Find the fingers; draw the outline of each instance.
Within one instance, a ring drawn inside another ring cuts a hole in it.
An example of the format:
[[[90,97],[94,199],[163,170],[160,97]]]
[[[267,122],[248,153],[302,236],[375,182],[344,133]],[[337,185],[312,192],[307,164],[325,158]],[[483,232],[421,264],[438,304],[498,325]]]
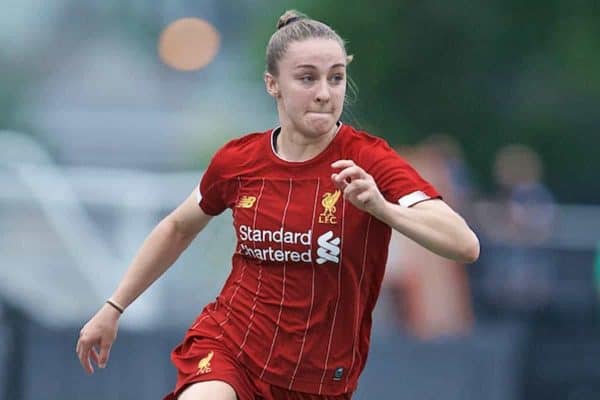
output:
[[[372,196],[370,193],[373,189],[377,190],[375,183],[372,177],[351,160],[339,160],[331,164],[331,168],[341,168],[342,170],[337,173],[333,173],[331,177],[336,187],[342,191],[344,195],[344,197],[354,203],[357,201],[360,203],[368,202]],[[355,204],[355,205],[364,207],[365,204]]]
[[[110,348],[110,343],[105,343],[100,345],[100,350],[99,353],[95,346],[85,340],[80,339],[77,344],[76,350],[81,364],[84,369],[88,374],[92,374],[94,370],[92,362],[102,368],[106,367],[109,358]]]
[[[338,173],[338,175],[342,173],[342,172],[349,171],[351,171],[347,173],[361,174],[365,174],[364,170],[355,164],[354,161],[350,160],[338,160],[331,164],[331,167],[335,169],[341,169],[340,173]]]
[[[373,177],[351,160],[338,160],[331,164],[331,167],[335,169],[341,169],[340,171],[331,175],[331,178],[336,187],[342,191],[345,198],[349,200],[356,207],[364,211],[372,213],[376,213],[384,203],[384,199]]]
[[[364,180],[356,180],[349,184],[344,192],[344,197],[352,202],[356,206],[364,210],[368,209],[373,200],[377,199],[380,195],[379,191],[373,181],[369,180]]]
[[[112,341],[91,336],[84,330],[82,330],[81,334],[76,346],[76,350],[80,363],[85,371],[89,374],[94,372],[93,364],[97,365],[101,368],[105,368],[108,361]],[[98,346],[100,350],[98,352]]]
[[[94,371],[90,359],[91,355],[90,353],[92,349],[92,343],[86,339],[84,334],[79,340],[76,348],[79,360],[83,368],[88,374],[92,374]]]
[[[333,168],[337,168],[336,169],[349,167],[350,166],[355,165],[353,160],[338,160],[331,164],[332,169]]]
[[[99,367],[101,368],[105,368],[109,358],[110,353],[111,343],[106,341],[102,342],[101,341],[100,351],[97,362]]]
[[[87,322],[81,330],[79,339],[76,346],[76,350],[80,363],[85,371],[89,374],[94,373],[94,364],[101,368],[105,368],[107,364],[111,347],[116,337],[118,319],[114,319],[114,315],[103,313],[103,310],[108,310],[114,314],[113,308],[102,308],[91,320]]]
[[[99,363],[100,356],[99,354],[95,347],[92,347],[90,354],[92,360],[97,366]]]
[[[355,180],[362,179],[366,179],[370,177],[363,169],[358,166],[351,160],[339,160],[331,164],[332,168],[341,168],[342,170],[338,173],[332,174],[332,179],[335,185],[341,190],[345,190],[346,186]]]
[[[364,192],[368,192],[371,187],[371,182],[365,179],[356,179],[351,181],[351,183],[347,184],[343,192],[344,198],[350,199],[356,197],[360,194]]]
[[[339,184],[348,183],[355,179],[360,179],[365,177],[366,173],[360,167],[356,166],[351,166],[344,169],[338,173],[333,173],[332,177],[335,182]]]

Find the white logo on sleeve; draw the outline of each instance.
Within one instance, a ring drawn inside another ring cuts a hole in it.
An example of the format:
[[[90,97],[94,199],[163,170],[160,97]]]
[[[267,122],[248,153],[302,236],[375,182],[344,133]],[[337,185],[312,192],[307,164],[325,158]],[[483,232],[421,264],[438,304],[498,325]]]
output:
[[[317,241],[319,247],[317,251],[318,258],[315,260],[319,264],[323,264],[328,261],[336,263],[340,262],[339,261],[340,247],[339,248],[340,241],[340,237],[333,238],[333,231],[328,231],[319,237]]]

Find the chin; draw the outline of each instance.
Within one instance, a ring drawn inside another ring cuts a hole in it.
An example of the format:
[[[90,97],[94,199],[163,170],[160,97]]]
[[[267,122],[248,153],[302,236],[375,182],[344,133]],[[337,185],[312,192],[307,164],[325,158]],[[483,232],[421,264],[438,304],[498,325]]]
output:
[[[311,121],[307,126],[308,130],[312,132],[317,135],[321,135],[329,133],[335,126],[336,120],[332,118],[328,118],[327,122],[323,120],[315,121]]]
[[[312,137],[313,136],[322,136],[326,135],[330,132],[333,127],[333,124],[332,126],[322,127],[309,127],[309,131]]]

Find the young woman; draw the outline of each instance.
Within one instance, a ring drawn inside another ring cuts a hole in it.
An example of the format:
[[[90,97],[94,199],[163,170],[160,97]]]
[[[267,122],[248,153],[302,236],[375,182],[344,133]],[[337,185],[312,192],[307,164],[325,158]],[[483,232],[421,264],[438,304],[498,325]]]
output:
[[[216,153],[196,189],[180,206],[158,224],[145,241],[113,295],[81,331],[76,351],[86,372],[93,373],[92,361],[105,367],[121,313],[171,265],[213,217],[231,207],[238,244],[232,258],[232,271],[216,301],[205,307],[171,355],[178,372],[177,384],[166,399],[192,400],[197,399],[350,399],[366,361],[371,327],[371,316],[382,282],[391,228],[438,254],[462,262],[473,262],[479,255],[479,241],[462,218],[441,201],[440,195],[382,140],[339,122],[345,98],[348,57],[343,40],[328,26],[290,10],[281,17],[267,47],[266,90],[276,101],[280,126],[261,133],[250,134],[228,143]]]

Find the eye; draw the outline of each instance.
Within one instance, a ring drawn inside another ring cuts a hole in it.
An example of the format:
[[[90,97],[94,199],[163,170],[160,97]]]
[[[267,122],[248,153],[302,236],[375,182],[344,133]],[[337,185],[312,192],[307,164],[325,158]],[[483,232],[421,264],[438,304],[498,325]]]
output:
[[[331,81],[335,83],[339,83],[343,81],[344,79],[344,75],[342,74],[334,74],[330,79]]]
[[[300,80],[304,83],[309,83],[313,81],[314,80],[312,76],[310,75],[304,75],[300,77]]]

